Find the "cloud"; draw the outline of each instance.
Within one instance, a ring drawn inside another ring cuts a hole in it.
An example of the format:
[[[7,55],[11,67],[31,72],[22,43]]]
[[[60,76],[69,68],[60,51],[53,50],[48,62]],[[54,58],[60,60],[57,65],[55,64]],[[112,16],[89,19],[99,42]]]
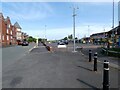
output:
[[[3,9],[3,13],[4,13],[10,17],[14,19],[20,20],[18,19],[22,20],[20,19],[27,20],[40,20],[50,16],[50,15],[54,14],[54,12],[51,6],[47,3],[39,3],[39,4],[35,2],[33,3],[24,3],[26,2],[22,3],[17,3],[13,2],[15,3],[6,3],[8,4],[4,3],[3,3],[2,7]]]
[[[38,36],[41,38],[45,38],[45,34],[46,35],[47,39],[51,40],[55,40],[56,38],[56,40],[61,39],[71,34],[73,34],[73,27],[66,27],[64,28],[55,28],[47,30],[46,28],[46,33],[45,32],[45,30],[34,30],[34,32],[33,34],[33,30],[28,30],[30,31],[26,30],[25,32],[26,32],[30,35],[35,36],[33,37]],[[85,37],[83,36],[88,36],[95,33],[98,33],[111,30],[111,26],[110,25],[106,25],[91,23],[93,24],[88,24],[90,25],[88,29],[87,23],[86,25],[84,24],[80,26],[76,26],[76,31],[75,29],[76,35],[76,37],[81,38]]]

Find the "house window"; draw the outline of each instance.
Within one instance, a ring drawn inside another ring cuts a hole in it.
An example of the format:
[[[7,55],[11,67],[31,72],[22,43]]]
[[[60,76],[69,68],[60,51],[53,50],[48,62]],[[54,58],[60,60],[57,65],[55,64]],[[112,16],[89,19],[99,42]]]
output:
[[[1,32],[0,34],[0,41],[1,39]]]
[[[2,35],[2,40],[4,40],[4,35]]]
[[[12,32],[11,30],[11,34],[12,36]]]
[[[12,40],[12,35],[11,38]]]
[[[8,24],[8,28],[10,28],[10,24]]]
[[[7,33],[9,33],[8,27],[7,29]]]
[[[7,34],[7,40],[9,40],[9,36]]]

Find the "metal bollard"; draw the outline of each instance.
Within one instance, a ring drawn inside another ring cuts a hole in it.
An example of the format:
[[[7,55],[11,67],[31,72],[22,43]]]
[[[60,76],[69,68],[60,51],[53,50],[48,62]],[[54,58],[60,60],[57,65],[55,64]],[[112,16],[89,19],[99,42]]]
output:
[[[104,66],[103,79],[103,90],[109,90],[109,67],[108,66],[109,62],[105,60],[104,61]]]
[[[92,55],[92,51],[90,49],[89,52],[89,62],[93,61],[92,60],[92,56],[90,55]]]
[[[97,51],[94,55],[94,71],[97,71]]]

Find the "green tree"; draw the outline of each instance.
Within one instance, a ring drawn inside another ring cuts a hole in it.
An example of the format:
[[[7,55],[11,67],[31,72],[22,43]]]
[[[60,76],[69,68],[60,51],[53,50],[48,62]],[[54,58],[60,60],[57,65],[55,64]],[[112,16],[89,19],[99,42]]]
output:
[[[29,36],[28,41],[29,42],[36,42],[36,39],[31,36]]]
[[[76,36],[75,40],[79,39],[77,38]]]
[[[68,35],[68,39],[72,40],[73,38],[72,34],[70,35]]]
[[[66,37],[62,40],[68,40],[68,38]]]

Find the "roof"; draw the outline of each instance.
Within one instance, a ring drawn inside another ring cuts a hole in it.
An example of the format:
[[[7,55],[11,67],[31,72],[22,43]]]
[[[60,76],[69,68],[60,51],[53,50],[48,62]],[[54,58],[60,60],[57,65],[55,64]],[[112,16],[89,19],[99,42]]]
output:
[[[89,37],[98,35],[102,35],[108,32],[100,32],[102,33],[97,33],[90,35],[91,36]]]
[[[17,21],[14,25],[16,28],[22,29],[18,23]]]
[[[2,15],[4,14],[0,13],[0,17],[4,16]]]

